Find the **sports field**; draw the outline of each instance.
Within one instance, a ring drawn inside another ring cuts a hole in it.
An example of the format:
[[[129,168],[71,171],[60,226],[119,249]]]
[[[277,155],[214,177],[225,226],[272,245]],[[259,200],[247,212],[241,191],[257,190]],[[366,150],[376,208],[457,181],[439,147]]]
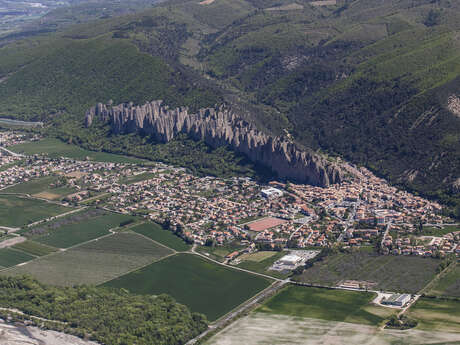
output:
[[[67,195],[72,193],[76,190],[68,187],[58,187],[56,188],[49,186],[57,182],[59,178],[58,176],[49,176],[35,179],[16,185],[10,187],[3,190],[4,192],[11,193],[20,193],[32,195],[35,197],[53,200],[59,199]]]
[[[116,227],[122,222],[132,218],[130,216],[113,213],[107,213],[107,214],[96,216],[82,221],[64,225],[54,229],[48,227],[43,235],[36,236],[32,236],[33,240],[49,246],[60,248],[67,248],[99,237],[104,235],[109,234],[109,229]]]
[[[0,226],[19,227],[48,217],[57,215],[72,210],[70,209],[53,203],[49,203],[45,201],[20,197],[11,195],[0,195]],[[17,211],[21,209],[21,213]]]
[[[158,294],[167,293],[174,297],[178,302],[187,305],[192,311],[204,313],[210,320],[214,320],[222,316],[269,285],[268,280],[244,272],[238,271],[218,265],[192,254],[177,254],[126,275],[113,280],[104,285],[113,287],[124,288],[134,293],[145,294]]]
[[[164,229],[158,224],[151,222],[147,222],[133,227],[132,226],[131,230],[136,232],[177,251],[185,251],[190,250],[191,246],[187,244],[180,238],[175,235],[170,231]]]
[[[415,319],[419,322],[416,329],[431,331],[435,331],[456,332],[460,334],[460,301],[456,300],[429,298],[422,297],[408,310],[407,315]]]
[[[439,261],[435,259],[410,256],[393,256],[391,255],[383,256],[363,251],[359,251],[351,254],[341,253],[334,254],[327,257],[322,261],[314,263],[314,266],[304,271],[302,275],[295,278],[299,281],[323,285],[333,286],[342,280],[359,280],[373,282],[377,283],[374,288],[394,292],[406,292],[415,293],[427,285],[435,276]]]
[[[19,153],[23,153],[29,155],[46,153],[51,157],[64,157],[73,158],[79,160],[85,160],[87,157],[92,160],[103,162],[126,163],[133,163],[146,162],[136,158],[102,152],[89,151],[75,145],[67,144],[55,138],[46,138],[41,141],[21,144],[9,147],[10,150]]]
[[[277,226],[286,222],[287,221],[279,218],[270,217],[265,218],[260,220],[257,220],[246,225],[250,228],[249,229],[253,231],[258,232]]]
[[[150,263],[172,253],[172,251],[156,244],[135,233],[122,232],[89,242],[79,246],[34,260],[22,266],[3,272],[4,274],[17,275],[30,274],[41,282],[54,285],[69,286],[83,284],[99,284],[109,280]]]
[[[266,313],[318,319],[378,326],[388,317],[394,313],[392,309],[375,306],[370,303],[376,297],[376,293],[332,289],[316,288],[297,286],[288,286],[281,291],[262,305],[257,311]]]
[[[4,268],[14,266],[21,263],[34,259],[34,257],[23,252],[16,250],[8,248],[3,248],[1,249],[0,250],[0,268]]]
[[[460,263],[451,263],[452,267],[449,267],[445,274],[442,275],[439,280],[436,281],[428,292],[429,295],[439,296],[443,296],[460,297]]]

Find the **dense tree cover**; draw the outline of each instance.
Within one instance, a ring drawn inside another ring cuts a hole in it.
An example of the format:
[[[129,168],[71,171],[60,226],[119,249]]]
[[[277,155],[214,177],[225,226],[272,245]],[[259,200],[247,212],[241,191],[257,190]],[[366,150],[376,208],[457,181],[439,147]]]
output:
[[[183,305],[176,303],[174,299],[168,295],[152,296],[143,296],[131,294],[123,290],[84,286],[67,288],[46,286],[28,277],[0,277],[0,304],[5,308],[15,308],[29,315],[45,318],[51,320],[59,321],[63,323],[45,323],[50,327],[97,341],[109,345],[128,345],[132,344],[143,345],[163,344],[168,345],[183,344],[206,329],[207,325],[206,317],[201,314],[192,313]]]
[[[339,155],[413,191],[448,203],[452,214],[460,215],[460,196],[453,184],[460,168],[459,119],[446,109],[448,96],[459,93],[460,59],[457,33],[460,28],[460,6],[458,2],[423,0],[393,0],[383,3],[378,0],[314,7],[306,1],[298,1],[295,10],[276,10],[277,6],[292,4],[289,0],[274,1],[246,0],[235,1],[221,0],[205,6],[189,0],[173,0],[136,15],[102,20],[90,25],[73,27],[64,32],[38,40],[39,44],[23,42],[0,49],[0,78],[6,78],[0,85],[0,116],[46,119],[55,126],[53,135],[92,149],[128,153],[189,167],[195,172],[222,176],[250,173],[254,170],[243,158],[223,148],[214,151],[204,144],[185,138],[163,145],[153,142],[149,137],[113,136],[108,129],[93,129],[94,134],[82,128],[84,112],[93,104],[113,99],[115,103],[130,101],[137,103],[162,98],[169,106],[186,105],[196,109],[225,101],[262,128],[277,135],[289,134],[301,145],[334,155]]]

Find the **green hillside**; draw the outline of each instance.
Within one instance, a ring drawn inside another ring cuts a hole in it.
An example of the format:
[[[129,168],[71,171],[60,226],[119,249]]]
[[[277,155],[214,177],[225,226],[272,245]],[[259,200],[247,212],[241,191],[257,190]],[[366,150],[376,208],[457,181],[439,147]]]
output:
[[[336,5],[323,6],[319,3],[307,1],[213,0],[171,0],[142,12],[111,18],[102,18],[83,25],[72,26],[55,33],[15,42],[0,50],[0,116],[41,119],[53,125],[47,132],[92,149],[134,154],[190,166],[197,172],[228,175],[256,169],[237,167],[248,163],[241,157],[229,157],[229,168],[215,170],[218,154],[200,144],[187,143],[183,150],[183,138],[173,145],[158,145],[147,138],[115,137],[102,124],[88,132],[82,125],[85,110],[91,105],[112,99],[116,103],[130,101],[141,103],[147,100],[162,99],[171,106],[186,105],[195,108],[226,102],[249,111],[252,121],[266,130],[278,134],[289,131],[300,145],[343,157],[357,164],[365,165],[391,181],[426,195],[442,199],[460,214],[459,191],[453,184],[460,176],[460,117],[448,109],[448,100],[460,95],[460,3],[449,0],[388,0],[338,0]]]

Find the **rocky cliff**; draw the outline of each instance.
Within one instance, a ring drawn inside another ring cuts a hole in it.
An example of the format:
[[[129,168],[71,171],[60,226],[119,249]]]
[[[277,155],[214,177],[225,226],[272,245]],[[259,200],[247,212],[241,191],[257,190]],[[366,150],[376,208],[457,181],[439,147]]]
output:
[[[303,183],[325,186],[342,181],[341,171],[338,165],[327,160],[313,152],[301,150],[293,143],[285,139],[268,135],[259,130],[254,126],[225,107],[201,109],[196,113],[189,113],[187,108],[170,109],[162,104],[162,101],[154,101],[140,106],[127,103],[116,105],[100,103],[88,110],[86,114],[86,126],[90,127],[95,118],[111,124],[112,130],[119,134],[137,132],[151,135],[161,142],[167,142],[174,138],[178,133],[186,133],[194,139],[202,140],[212,147],[227,145],[231,147],[236,151],[246,155],[253,161],[270,168],[280,177]]]

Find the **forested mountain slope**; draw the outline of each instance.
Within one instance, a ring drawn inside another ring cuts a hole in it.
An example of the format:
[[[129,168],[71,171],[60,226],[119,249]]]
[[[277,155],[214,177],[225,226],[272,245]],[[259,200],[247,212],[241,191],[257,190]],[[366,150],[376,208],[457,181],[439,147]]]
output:
[[[189,106],[196,109],[226,102],[243,110],[249,120],[265,131],[294,139],[301,146],[368,166],[392,181],[458,206],[460,177],[460,2],[448,0],[339,0],[336,4],[305,1],[213,0],[172,0],[137,14],[99,20],[52,34],[16,42],[0,50],[0,116],[43,119],[54,124],[61,136],[100,149],[121,149],[110,132],[103,128],[83,129],[84,112],[92,105],[112,99],[115,104],[131,101],[138,104],[159,99],[172,106]],[[105,141],[100,138],[102,132],[110,136]]]

